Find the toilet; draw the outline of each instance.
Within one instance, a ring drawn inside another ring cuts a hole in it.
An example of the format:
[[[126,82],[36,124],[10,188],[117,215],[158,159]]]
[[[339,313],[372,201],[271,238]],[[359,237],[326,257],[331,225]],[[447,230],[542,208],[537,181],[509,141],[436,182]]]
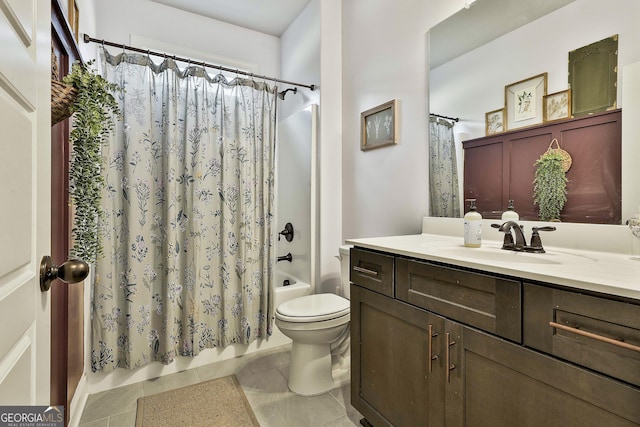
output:
[[[291,363],[289,373],[289,389],[296,394],[306,396],[321,394],[334,388],[332,373],[332,346],[348,350],[350,311],[349,290],[349,246],[340,247],[341,275],[341,290],[342,296],[332,293],[313,294],[296,298],[283,303],[277,307],[275,314],[275,323],[282,333],[292,340]]]

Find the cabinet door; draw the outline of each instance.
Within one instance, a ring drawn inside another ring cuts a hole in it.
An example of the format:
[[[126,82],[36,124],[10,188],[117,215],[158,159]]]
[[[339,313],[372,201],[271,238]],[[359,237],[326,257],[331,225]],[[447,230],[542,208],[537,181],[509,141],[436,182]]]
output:
[[[351,403],[373,426],[442,426],[444,405],[443,384],[443,360],[442,335],[444,319],[396,300],[352,284],[351,291],[351,340],[352,362]]]
[[[463,395],[464,403],[459,409],[464,412],[464,425],[468,427],[482,426],[493,427],[538,427],[631,426],[640,424],[640,389],[508,342],[476,330],[464,327],[461,354],[456,354],[451,363],[461,363],[464,371],[464,382],[457,384],[463,388],[458,395]],[[453,410],[454,406],[446,404],[447,410]]]

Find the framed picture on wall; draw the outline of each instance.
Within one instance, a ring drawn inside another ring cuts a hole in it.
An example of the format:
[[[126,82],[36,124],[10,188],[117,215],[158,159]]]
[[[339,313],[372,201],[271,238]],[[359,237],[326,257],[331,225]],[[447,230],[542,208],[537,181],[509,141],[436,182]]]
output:
[[[615,109],[617,104],[617,87],[618,34],[569,52],[569,63],[568,84],[572,91],[571,108],[572,115],[576,117],[597,112]]]
[[[365,151],[390,145],[397,144],[396,133],[396,100],[392,100],[378,106],[365,111],[361,113],[361,150]]]
[[[571,88],[566,90],[557,92],[544,96],[543,106],[544,114],[544,122],[559,120],[569,118],[571,117]]]
[[[504,108],[492,111],[485,114],[486,130],[486,135],[490,135],[502,132],[504,131]]]
[[[68,20],[77,43],[79,40],[79,9],[76,0],[68,0]]]
[[[543,119],[543,98],[547,93],[547,73],[543,73],[505,86],[505,107],[506,125],[505,130],[509,130],[542,123]]]

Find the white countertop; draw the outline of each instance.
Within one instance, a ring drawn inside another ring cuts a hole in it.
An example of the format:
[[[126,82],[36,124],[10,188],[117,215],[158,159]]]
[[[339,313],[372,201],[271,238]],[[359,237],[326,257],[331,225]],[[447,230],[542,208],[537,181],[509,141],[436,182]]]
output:
[[[345,241],[355,246],[372,249],[415,258],[440,262],[521,278],[561,285],[581,290],[581,289],[640,300],[640,261],[630,259],[628,255],[616,253],[579,250],[561,247],[545,246],[546,253],[540,254],[526,253],[502,250],[502,241],[483,241],[481,248],[468,248],[464,246],[461,238],[443,235],[425,234],[353,239]]]

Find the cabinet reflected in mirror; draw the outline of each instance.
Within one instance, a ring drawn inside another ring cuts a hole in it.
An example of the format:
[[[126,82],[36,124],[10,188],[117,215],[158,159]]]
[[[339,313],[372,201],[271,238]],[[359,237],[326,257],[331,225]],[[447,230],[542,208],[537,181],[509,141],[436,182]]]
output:
[[[556,10],[539,12],[542,16],[535,20],[516,14],[507,18],[504,14],[510,11],[522,12],[523,2],[508,0],[477,0],[468,10],[464,9],[436,26],[428,35],[431,43],[429,56],[434,59],[429,74],[429,109],[431,113],[461,118],[454,128],[458,164],[460,209],[464,201],[463,188],[464,164],[462,148],[462,141],[484,137],[486,132],[485,114],[504,107],[506,85],[544,73],[548,75],[547,94],[568,89],[567,60],[569,52],[615,34],[619,35],[617,107],[622,109],[623,119],[639,111],[638,100],[630,94],[638,85],[640,64],[640,45],[634,42],[640,38],[640,29],[633,18],[640,15],[640,3],[635,0],[620,0],[610,5],[597,0],[560,0]],[[640,170],[636,164],[640,159],[640,151],[633,142],[640,140],[640,132],[632,119],[622,120],[622,206],[621,223],[638,210],[640,193],[632,188],[640,179]],[[490,22],[504,22],[508,28],[503,32],[491,35],[493,39],[481,45],[459,50],[459,46],[467,38],[478,40],[482,38],[479,32],[486,27],[498,27]],[[471,12],[478,16],[476,27],[467,26],[465,31],[447,32],[458,16]],[[586,216],[579,220],[574,217],[569,221],[591,222]],[[444,50],[453,53],[446,59],[439,52]],[[514,23],[526,24],[516,29]],[[528,200],[522,204],[530,205],[532,201]]]

